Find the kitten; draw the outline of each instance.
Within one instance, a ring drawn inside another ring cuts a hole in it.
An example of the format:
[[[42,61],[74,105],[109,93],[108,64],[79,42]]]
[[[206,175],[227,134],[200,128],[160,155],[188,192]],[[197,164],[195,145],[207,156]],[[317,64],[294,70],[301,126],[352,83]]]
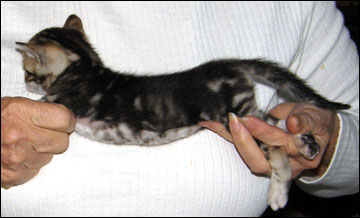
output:
[[[198,122],[209,120],[221,122],[228,127],[228,113],[232,112],[241,117],[249,115],[258,117],[273,125],[277,125],[277,120],[259,110],[256,106],[254,88],[254,82],[260,82],[271,86],[277,89],[280,95],[296,102],[308,102],[325,109],[337,110],[350,108],[349,105],[328,101],[306,85],[303,81],[287,70],[271,62],[257,59],[249,60],[240,60],[230,59],[210,61],[187,71],[158,76],[138,76],[115,72],[105,67],[100,58],[89,43],[85,35],[81,20],[75,15],[70,15],[62,28],[48,28],[38,33],[27,43],[17,42],[17,50],[22,52],[26,86],[29,91],[46,95],[41,99],[46,102],[60,103],[71,109],[77,117],[76,132],[94,140],[116,144],[128,144],[151,145],[165,144],[190,135],[201,129]],[[271,183],[268,199],[269,204],[275,210],[284,207],[287,201],[287,194],[291,178],[291,171],[286,154],[280,147],[274,147],[259,143],[272,167]],[[319,152],[320,148],[312,135],[307,134],[294,135],[300,151],[306,157],[313,160]]]

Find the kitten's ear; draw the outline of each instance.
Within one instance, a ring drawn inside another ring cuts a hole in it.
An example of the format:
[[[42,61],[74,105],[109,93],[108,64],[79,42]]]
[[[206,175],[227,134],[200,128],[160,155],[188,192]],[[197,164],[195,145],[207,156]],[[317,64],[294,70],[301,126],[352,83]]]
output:
[[[64,25],[64,28],[68,28],[75,29],[83,33],[84,33],[83,27],[81,19],[77,16],[73,14],[74,15],[70,15],[67,19]]]
[[[43,46],[29,43],[16,42],[16,50],[22,53],[26,53],[29,56],[33,58],[41,65],[43,65],[46,56],[45,53],[45,48],[44,50]]]

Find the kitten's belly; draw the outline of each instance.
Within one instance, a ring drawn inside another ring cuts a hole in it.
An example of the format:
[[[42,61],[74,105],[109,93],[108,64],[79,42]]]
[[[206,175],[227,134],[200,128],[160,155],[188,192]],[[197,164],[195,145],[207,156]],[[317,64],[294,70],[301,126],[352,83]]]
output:
[[[116,126],[110,126],[106,123],[102,121],[91,121],[90,118],[78,118],[76,124],[75,131],[80,134],[90,139],[102,142],[114,144],[123,144],[146,145],[154,145],[165,144],[188,136],[193,134],[199,130],[202,126],[196,125],[172,129],[170,129],[162,133],[146,130],[134,131],[125,123],[120,123]]]

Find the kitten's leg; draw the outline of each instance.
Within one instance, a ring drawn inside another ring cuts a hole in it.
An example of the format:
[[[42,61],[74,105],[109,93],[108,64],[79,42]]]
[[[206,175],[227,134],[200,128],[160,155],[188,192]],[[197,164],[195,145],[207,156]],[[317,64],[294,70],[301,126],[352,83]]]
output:
[[[271,178],[269,191],[268,196],[268,203],[274,211],[284,207],[286,205],[288,198],[288,192],[290,187],[291,181],[291,169],[286,152],[279,146],[269,146],[257,140],[260,147],[263,151],[271,167]],[[264,120],[271,125],[276,126],[279,120],[259,110],[254,107],[254,109],[250,111],[248,115],[254,116]]]
[[[279,210],[277,209],[282,208],[286,205],[288,198],[288,192],[290,187],[291,179],[291,169],[288,160],[286,152],[280,147],[272,146],[268,146],[262,143],[261,142],[260,146],[264,152],[266,157],[269,162],[271,166],[271,178],[269,191],[268,196],[268,203],[274,211]]]
[[[286,152],[280,147],[270,146],[260,143],[260,147],[261,147],[264,153],[272,168],[271,176],[270,189],[268,195],[268,203],[274,211],[278,209],[282,208],[286,205],[288,197],[288,192],[290,188],[291,180],[291,169]],[[317,156],[320,151],[320,147],[311,134],[296,134],[298,135],[293,135],[296,145],[300,153],[304,155],[307,159],[313,159]],[[269,115],[265,119],[270,125],[274,125],[286,131],[287,131],[286,124],[286,120],[279,120]]]
[[[290,165],[288,161],[287,153],[279,146],[268,146],[260,141],[260,147],[263,151],[272,169],[271,174],[270,188],[268,195],[268,203],[274,211],[285,206],[287,202],[288,198],[288,192],[290,188],[291,180],[291,169]],[[279,120],[267,114],[263,114],[263,119],[269,124],[275,126],[279,126],[278,122]]]

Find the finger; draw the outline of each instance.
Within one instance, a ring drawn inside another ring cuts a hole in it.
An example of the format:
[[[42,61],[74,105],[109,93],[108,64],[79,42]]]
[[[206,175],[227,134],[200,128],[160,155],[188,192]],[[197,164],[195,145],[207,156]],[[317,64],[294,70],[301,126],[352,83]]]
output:
[[[291,103],[285,103],[277,106],[269,112],[270,114],[275,117],[282,120],[286,120],[287,126],[288,131],[293,134],[302,133],[310,133],[314,134],[323,133],[324,128],[320,128],[321,126],[316,124],[321,123],[321,117],[325,112],[325,111],[314,106],[310,104],[304,103],[297,104]]]
[[[272,115],[272,116],[280,120],[284,120],[287,119],[288,115],[293,111],[297,104],[293,103],[283,103],[276,106],[268,112]]]
[[[23,162],[22,166],[23,168],[32,170],[33,169],[39,169],[46,165],[52,160],[53,156],[53,154],[49,153],[34,153],[34,155],[28,159]]]
[[[53,154],[47,153],[39,153],[32,151],[31,153],[27,153],[26,157],[22,158],[21,156],[15,159],[12,157],[3,156],[1,161],[1,165],[3,169],[4,168],[16,171],[23,169],[21,168],[28,169],[39,169],[44,166],[50,162],[53,156]]]
[[[34,130],[25,130],[25,133],[27,138],[27,142],[31,148],[35,151],[39,153],[47,153],[58,154],[62,153],[66,151],[69,145],[69,137],[67,133],[62,132],[58,132],[46,129],[41,129],[40,127],[37,131],[35,130],[36,134],[33,134]]]
[[[1,122],[1,145],[10,145],[16,143],[21,140],[25,137],[21,126],[15,125],[12,123],[7,123],[6,119],[2,119]]]
[[[231,142],[233,141],[232,138],[231,134],[227,131],[223,124],[217,122],[209,121],[202,121],[204,122],[199,122],[199,126],[200,125],[204,127],[209,129],[218,134],[227,140]]]
[[[232,114],[233,115],[229,115],[229,125],[233,138],[234,144],[240,155],[252,172],[262,174],[270,174],[270,166],[263,153],[254,139],[247,129],[244,127],[236,116]]]
[[[27,151],[26,152],[26,147],[19,144],[11,144],[9,145],[3,145],[1,148],[1,167],[4,167],[9,169],[16,170],[21,166],[26,157]]]
[[[288,143],[288,134],[286,133],[282,130],[274,126],[272,126],[268,124],[264,121],[254,117],[245,117],[240,119],[243,125],[247,128],[251,135],[268,145],[276,146],[283,145],[287,145]]]
[[[53,155],[52,153],[41,153],[36,151],[31,144],[27,141],[22,140],[17,143],[8,145],[3,145],[1,149],[1,166],[8,169],[17,170],[21,168],[25,168],[30,169],[40,168],[48,163],[51,159]]]
[[[75,127],[76,120],[74,114],[71,110],[60,104],[48,103],[33,101],[30,117],[33,124],[39,127],[69,133],[73,132]]]
[[[290,132],[294,134],[298,133],[300,134],[311,133],[315,135],[322,134],[325,129],[324,129],[322,125],[318,125],[321,123],[321,119],[319,115],[315,112],[314,112],[310,109],[306,109],[299,113],[292,113],[289,117],[287,121],[287,127],[289,131]]]
[[[24,168],[20,170],[15,171],[10,169],[8,169],[1,167],[1,187],[7,189],[14,186],[22,184],[28,181],[37,175],[39,171],[39,169],[26,169]]]
[[[294,141],[293,137],[279,128],[268,124],[266,122],[255,117],[246,117],[241,119],[242,124],[246,127],[252,136],[253,136],[267,145],[272,146],[283,146],[287,154],[292,155],[294,155],[298,153],[298,151]]]

